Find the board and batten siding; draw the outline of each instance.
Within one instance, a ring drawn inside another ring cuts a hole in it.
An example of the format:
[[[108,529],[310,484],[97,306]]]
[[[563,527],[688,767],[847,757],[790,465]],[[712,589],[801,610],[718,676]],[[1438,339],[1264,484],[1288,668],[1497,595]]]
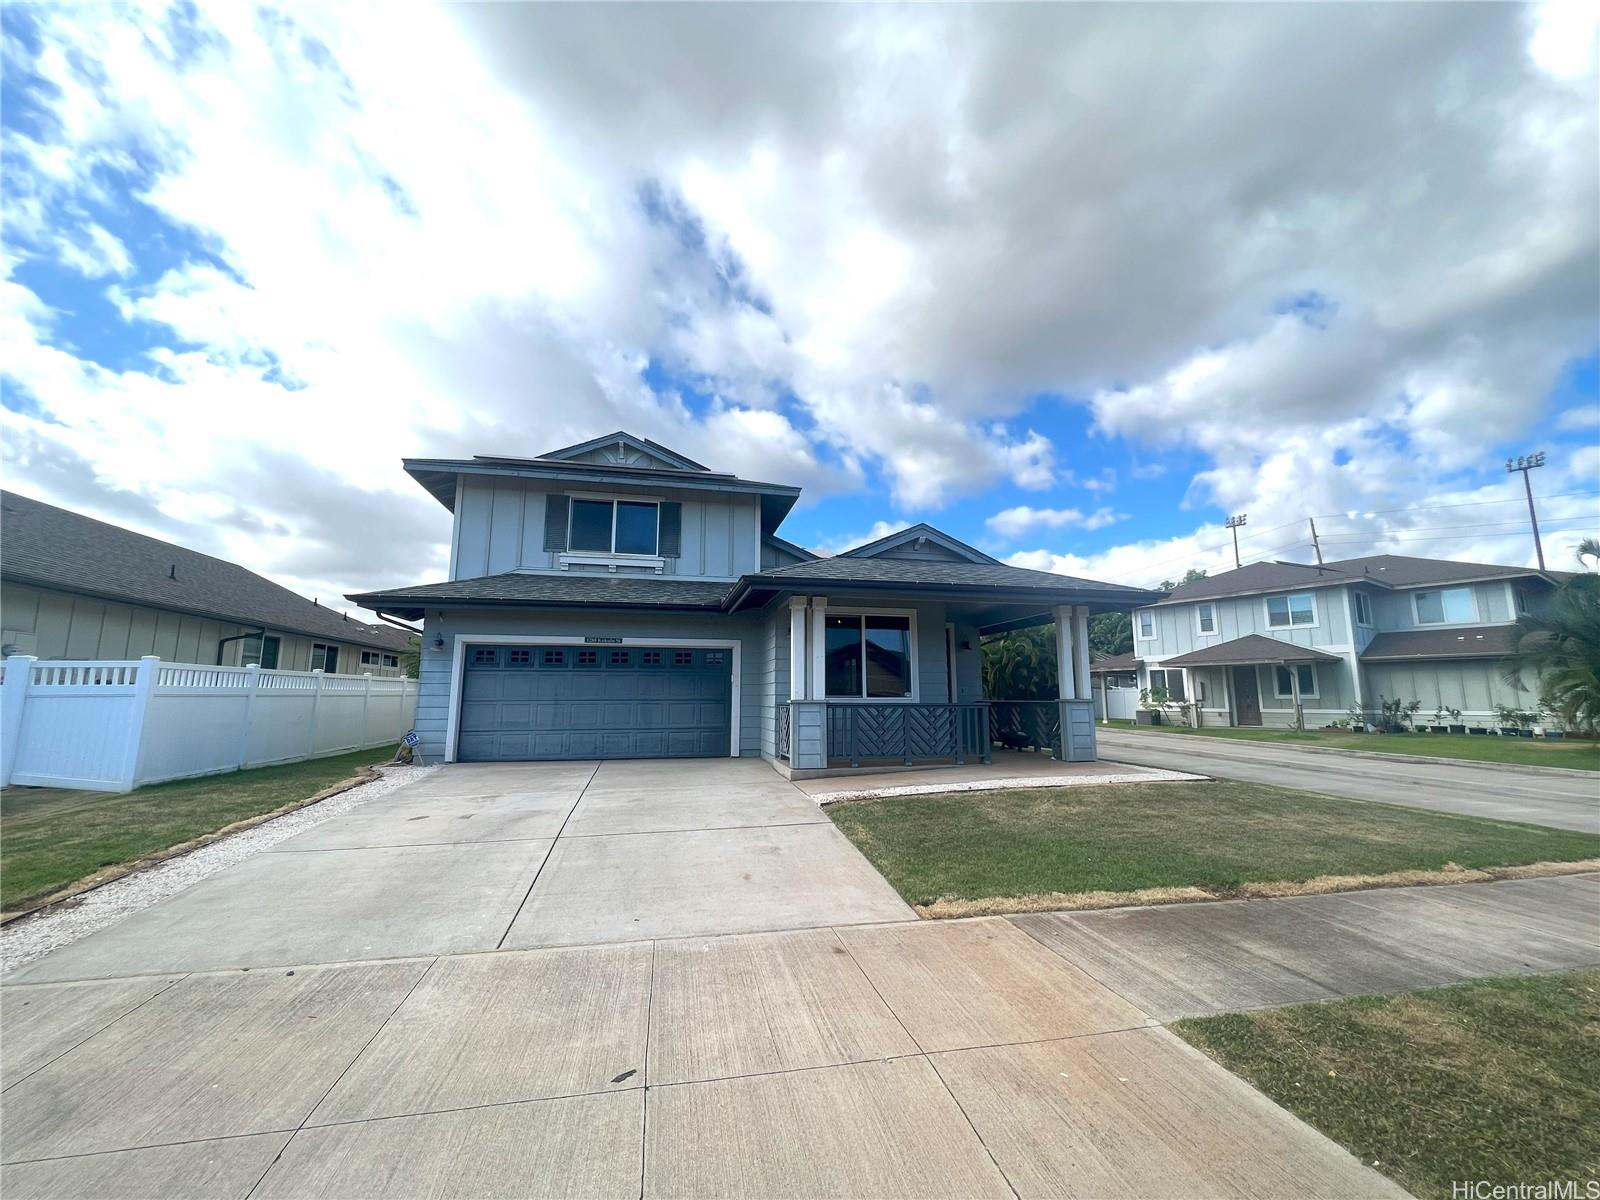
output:
[[[681,554],[665,560],[664,575],[682,578],[734,579],[760,570],[762,558],[759,498],[752,495],[720,495],[637,485],[607,489],[598,485],[553,487],[515,479],[463,478],[459,487],[451,566],[451,579],[475,578],[518,570],[559,571],[559,553],[544,550],[545,497],[552,492],[567,495],[613,495],[627,498],[674,500],[682,504]]]
[[[489,644],[505,637],[561,636],[566,637],[605,636],[726,640],[740,643],[740,686],[739,743],[741,756],[761,753],[763,709],[771,716],[762,691],[767,671],[765,613],[731,616],[708,613],[679,613],[546,608],[509,610],[444,610],[441,617],[430,610],[425,623],[416,720],[421,752],[428,761],[441,761],[447,746],[454,648],[457,641]],[[436,635],[445,641],[441,650],[432,646]]]
[[[1537,695],[1524,679],[1521,687],[1505,679],[1507,663],[1503,660],[1456,660],[1437,662],[1398,663],[1369,663],[1365,669],[1372,705],[1376,708],[1378,697],[1418,699],[1422,706],[1414,718],[1417,724],[1431,723],[1434,712],[1440,707],[1459,709],[1466,721],[1476,718],[1491,719],[1498,705],[1527,711],[1537,707]]]
[[[1418,591],[1446,590],[1449,585],[1388,592],[1374,590],[1374,615],[1379,631],[1451,628],[1460,626],[1435,624],[1420,626],[1416,623],[1414,597]],[[1511,595],[1506,582],[1499,580],[1466,585],[1473,593],[1476,611],[1475,619],[1459,625],[1480,625],[1508,623],[1514,619]]]
[[[255,631],[258,625],[233,623],[146,606],[128,604],[6,581],[0,584],[0,640],[43,660],[127,661],[151,654],[167,662],[215,664],[220,640]],[[399,669],[360,665],[361,651],[374,649],[331,638],[313,638],[267,626],[267,635],[280,638],[279,670],[310,670],[313,643],[335,645],[338,649],[338,674],[400,675]],[[243,642],[233,641],[223,647],[223,666],[242,666]]]
[[[1146,608],[1156,616],[1155,639],[1138,638],[1137,614],[1134,621],[1134,654],[1142,660],[1157,660],[1179,655],[1256,633],[1298,645],[1334,651],[1349,644],[1350,632],[1342,586],[1327,586],[1272,594],[1277,595],[1312,593],[1315,598],[1317,622],[1314,626],[1275,628],[1267,626],[1266,596],[1234,597]],[[1202,634],[1197,631],[1196,608],[1201,602],[1215,605],[1217,617],[1215,634]]]

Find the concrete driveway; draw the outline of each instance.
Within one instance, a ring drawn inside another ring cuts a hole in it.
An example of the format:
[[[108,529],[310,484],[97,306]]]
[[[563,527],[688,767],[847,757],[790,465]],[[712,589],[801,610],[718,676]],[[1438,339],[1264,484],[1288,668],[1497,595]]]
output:
[[[811,799],[758,760],[456,765],[303,834],[8,976],[8,981],[104,978],[140,974],[395,958],[488,950],[904,920],[915,915]]]
[[[1106,758],[1138,765],[1188,771],[1339,796],[1589,832],[1600,832],[1600,774],[1578,771],[1532,769],[1496,764],[1391,756],[1180,734],[1137,732],[1102,728],[1098,732],[1100,751]],[[1374,736],[1375,750],[1383,739]]]

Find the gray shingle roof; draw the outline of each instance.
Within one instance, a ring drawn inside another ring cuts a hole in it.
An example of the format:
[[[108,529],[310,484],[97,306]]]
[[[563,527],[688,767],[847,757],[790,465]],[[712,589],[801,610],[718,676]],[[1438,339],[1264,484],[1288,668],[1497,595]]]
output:
[[[1515,653],[1520,631],[1515,624],[1444,629],[1398,631],[1377,634],[1360,656],[1365,661],[1396,661],[1455,658],[1508,657]]]
[[[1121,654],[1094,659],[1090,665],[1090,675],[1132,672],[1136,671],[1141,661],[1133,651]]]
[[[480,605],[492,604],[667,608],[685,610],[718,610],[733,585],[727,582],[683,581],[658,576],[630,577],[533,574],[510,572],[490,576],[412,586],[387,591],[350,595],[349,600],[368,608],[421,615],[422,608],[442,603]]]
[[[404,649],[411,636],[400,630],[346,618],[238,565],[10,492],[0,494],[0,579],[128,603],[181,611],[220,620],[390,650]]]
[[[1378,555],[1327,562],[1321,565],[1275,561],[1255,563],[1177,587],[1162,603],[1173,604],[1205,599],[1362,582],[1385,588],[1400,588],[1487,579],[1539,576],[1539,571],[1529,568],[1390,555]]]
[[[1339,657],[1329,653],[1258,634],[1252,634],[1163,660],[1159,666],[1193,667],[1266,664],[1285,662],[1337,662]]]
[[[750,582],[789,586],[812,582],[825,584],[832,582],[906,584],[936,587],[1071,591],[1104,593],[1108,599],[1145,602],[1161,593],[1000,564],[849,557],[840,556],[777,568],[747,578]]]

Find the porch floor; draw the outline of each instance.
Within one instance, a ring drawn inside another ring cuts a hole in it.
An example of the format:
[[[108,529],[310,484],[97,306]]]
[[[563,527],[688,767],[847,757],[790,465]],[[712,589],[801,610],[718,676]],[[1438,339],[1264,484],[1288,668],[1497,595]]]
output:
[[[819,804],[840,800],[885,795],[895,795],[1034,786],[1081,786],[1099,783],[1194,780],[1202,776],[1106,761],[1074,762],[1057,761],[1043,753],[995,750],[992,762],[909,767],[847,769],[835,775],[794,778],[790,781]]]

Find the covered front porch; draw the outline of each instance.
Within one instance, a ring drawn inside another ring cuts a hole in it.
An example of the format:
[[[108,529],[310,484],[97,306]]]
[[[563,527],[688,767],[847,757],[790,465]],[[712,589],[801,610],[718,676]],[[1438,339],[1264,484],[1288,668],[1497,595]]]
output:
[[[1305,731],[1308,700],[1322,716],[1343,699],[1344,660],[1335,654],[1256,633],[1146,665],[1149,690],[1184,708],[1195,723],[1207,722],[1235,726],[1281,726]],[[1174,701],[1174,684],[1183,690]]]
[[[1037,751],[1025,757],[1035,762],[1091,762],[1097,757],[1088,647],[1089,604],[1055,604],[1043,609],[997,597],[982,601],[880,596],[869,603],[836,594],[789,596],[785,602],[786,688],[774,697],[774,759],[782,772],[796,779],[853,772],[992,764],[997,748]],[[1023,700],[985,695],[980,644],[983,636],[1053,623],[1059,695],[1052,700]]]

